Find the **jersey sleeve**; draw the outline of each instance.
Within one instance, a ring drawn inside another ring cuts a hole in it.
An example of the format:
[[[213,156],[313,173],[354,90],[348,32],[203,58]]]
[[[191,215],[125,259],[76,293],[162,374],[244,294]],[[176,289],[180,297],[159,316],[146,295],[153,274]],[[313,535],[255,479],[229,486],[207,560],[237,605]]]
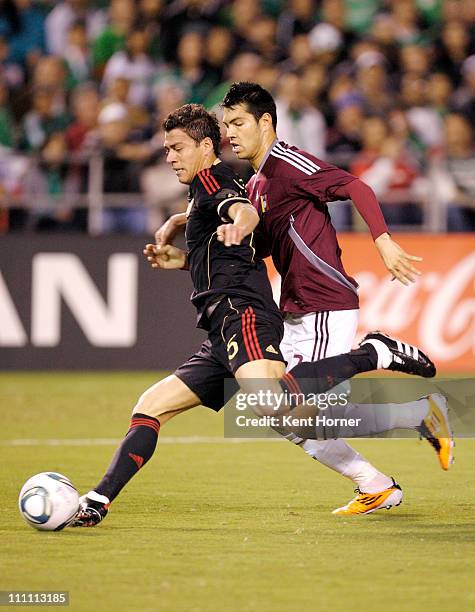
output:
[[[341,187],[357,179],[357,177],[337,167],[328,164],[310,175],[302,177],[298,182],[296,186],[299,192],[317,199],[323,203],[340,199],[335,192]]]
[[[203,211],[210,211],[215,209],[219,217],[225,222],[232,221],[228,214],[230,207],[237,202],[250,203],[243,183],[237,176],[235,179],[225,176],[217,176],[212,173],[209,168],[198,173],[197,178],[195,201],[196,206]]]

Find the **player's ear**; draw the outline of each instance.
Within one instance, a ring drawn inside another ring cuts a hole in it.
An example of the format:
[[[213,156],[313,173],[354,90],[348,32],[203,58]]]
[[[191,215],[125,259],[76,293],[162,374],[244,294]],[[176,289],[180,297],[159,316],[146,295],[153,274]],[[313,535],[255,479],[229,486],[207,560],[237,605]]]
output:
[[[273,129],[273,126],[272,117],[269,113],[265,112],[261,117],[259,121],[264,128],[267,129]]]
[[[200,143],[203,147],[205,151],[205,153],[208,153],[214,150],[212,139],[209,137],[205,137]]]

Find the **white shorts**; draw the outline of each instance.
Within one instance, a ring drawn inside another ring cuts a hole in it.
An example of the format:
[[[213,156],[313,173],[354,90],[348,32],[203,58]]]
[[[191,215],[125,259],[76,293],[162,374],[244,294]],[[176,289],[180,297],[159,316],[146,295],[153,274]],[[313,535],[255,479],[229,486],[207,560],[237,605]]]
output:
[[[287,362],[287,371],[303,361],[313,361],[347,352],[352,349],[357,330],[359,309],[352,310],[328,311],[304,314],[286,314],[284,322],[284,336],[280,346],[284,358]]]

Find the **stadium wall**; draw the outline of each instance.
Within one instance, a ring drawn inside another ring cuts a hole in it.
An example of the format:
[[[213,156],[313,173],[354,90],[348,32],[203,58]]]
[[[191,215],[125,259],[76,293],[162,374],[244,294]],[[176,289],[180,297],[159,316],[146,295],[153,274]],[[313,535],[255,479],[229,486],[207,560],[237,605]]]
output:
[[[203,338],[202,331],[195,329],[195,313],[189,301],[191,285],[187,272],[151,271],[142,255],[145,238],[117,237],[95,238],[63,235],[26,237],[9,235],[0,240],[0,369],[173,369],[196,350]],[[419,265],[424,275],[410,288],[390,280],[367,235],[340,235],[346,268],[359,282],[361,300],[360,335],[371,329],[384,329],[426,349],[444,372],[475,372],[475,245],[473,235],[397,235],[398,242],[410,253],[422,256],[425,260]],[[277,297],[279,280],[270,263],[269,269]]]

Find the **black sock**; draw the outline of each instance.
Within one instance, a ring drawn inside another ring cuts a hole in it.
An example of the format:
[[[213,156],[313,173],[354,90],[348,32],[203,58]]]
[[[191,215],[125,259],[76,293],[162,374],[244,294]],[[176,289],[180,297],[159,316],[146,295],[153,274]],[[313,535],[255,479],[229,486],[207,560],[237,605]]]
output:
[[[119,448],[118,448],[108,469],[102,480],[93,490],[107,497],[112,501],[129,481],[152,456],[156,447],[160,425],[159,421],[153,417],[142,414],[133,414],[129,429]]]
[[[338,384],[350,378],[356,374],[377,369],[377,353],[373,346],[366,345],[360,348],[347,353],[327,358],[314,362],[302,362],[290,370],[281,380],[282,388],[291,394],[300,393],[323,393]]]

